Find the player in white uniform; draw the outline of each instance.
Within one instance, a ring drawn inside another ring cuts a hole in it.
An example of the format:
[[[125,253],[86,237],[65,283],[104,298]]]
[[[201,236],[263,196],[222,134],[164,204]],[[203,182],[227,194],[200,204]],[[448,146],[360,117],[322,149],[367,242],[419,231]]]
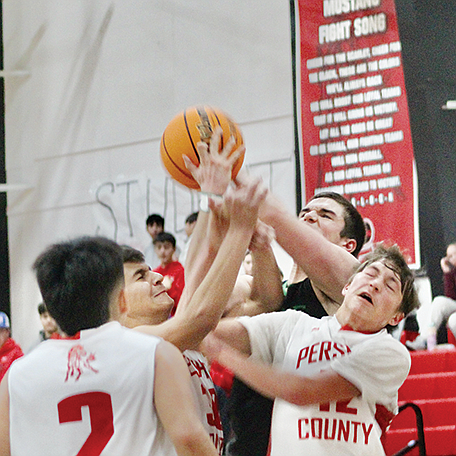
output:
[[[385,249],[380,246],[361,266],[344,289],[344,302],[334,316],[319,320],[293,310],[249,318],[245,317],[220,323],[215,333],[207,342],[208,353],[230,369],[240,378],[263,394],[275,398],[270,446],[271,456],[309,454],[317,456],[330,455],[385,455],[379,438],[397,411],[397,392],[410,370],[410,356],[406,348],[383,329],[388,325],[396,325],[405,315],[418,306],[418,300],[413,285],[413,276],[396,246]],[[230,344],[232,348],[224,344],[220,339]]]
[[[109,239],[85,237],[51,246],[39,256],[34,266],[42,295],[50,313],[69,338],[46,341],[19,362],[13,364],[0,386],[0,455],[26,456],[123,455],[216,456],[217,452],[199,420],[193,400],[188,370],[179,351],[169,343],[157,338],[143,335],[122,327],[115,321],[125,309],[122,253],[120,246]]]
[[[124,272],[126,282],[125,293],[127,310],[119,321],[123,325],[145,333],[159,336],[172,343],[182,351],[189,369],[201,420],[213,442],[221,455],[223,448],[223,431],[217,404],[215,388],[209,374],[208,362],[199,350],[200,343],[209,332],[216,327],[230,296],[247,249],[256,226],[258,210],[266,192],[257,180],[249,186],[225,193],[222,206],[214,213],[200,212],[192,238],[186,264],[186,285],[175,315],[169,319],[169,314],[174,302],[168,295],[162,283],[162,276],[150,270],[141,252],[127,246],[123,246]],[[229,184],[231,177],[231,168],[240,152],[230,157],[226,169],[212,168],[217,177],[216,179],[200,179],[201,188],[216,193],[218,186],[225,178]],[[205,146],[200,152],[203,161],[210,158],[211,153],[219,154],[218,147],[212,147],[210,152]],[[214,237],[223,239],[218,250],[211,247],[216,243]],[[222,154],[227,154],[233,146],[232,140],[227,145]]]

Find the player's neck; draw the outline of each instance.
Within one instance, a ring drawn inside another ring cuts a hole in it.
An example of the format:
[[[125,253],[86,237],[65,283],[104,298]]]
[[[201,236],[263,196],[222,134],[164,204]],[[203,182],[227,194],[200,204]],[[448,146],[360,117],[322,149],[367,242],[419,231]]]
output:
[[[168,316],[162,312],[163,313],[158,313],[151,315],[147,315],[131,317],[127,315],[125,315],[119,320],[122,325],[128,328],[134,328],[138,326],[146,325],[153,326],[162,323],[167,320]]]

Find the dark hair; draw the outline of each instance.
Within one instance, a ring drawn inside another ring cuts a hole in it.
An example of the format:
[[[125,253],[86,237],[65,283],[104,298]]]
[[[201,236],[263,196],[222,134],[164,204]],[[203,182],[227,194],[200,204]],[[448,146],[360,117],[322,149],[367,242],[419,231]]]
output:
[[[196,222],[198,217],[198,212],[195,212],[187,216],[186,221],[185,219],[185,224],[191,224]]]
[[[110,303],[114,290],[123,284],[123,266],[120,246],[113,241],[102,237],[92,237],[86,236],[72,240],[51,245],[35,261],[33,267],[36,273],[38,283],[43,299],[50,314],[66,334],[73,336],[80,330],[98,327],[110,320]]]
[[[396,273],[400,277],[401,285],[401,290],[403,297],[398,310],[406,315],[420,306],[417,292],[414,285],[414,274],[407,264],[405,259],[399,248],[396,244],[388,247],[380,243],[375,247],[374,251],[367,255],[363,263],[358,268],[355,273],[356,274],[362,271],[373,263],[380,261]]]
[[[176,245],[176,240],[174,236],[170,233],[166,232],[160,232],[153,241],[153,245],[156,245],[156,243],[161,242],[170,242],[175,249]]]
[[[134,248],[127,245],[123,245],[121,246],[122,252],[123,263],[145,263],[145,258],[144,254],[140,251]]]
[[[39,315],[43,315],[44,313],[48,312],[48,310],[44,302],[43,302],[38,305],[38,311]]]
[[[148,216],[146,220],[146,226],[152,226],[155,224],[163,228],[164,228],[165,221],[163,217],[161,215],[157,214],[152,214]]]
[[[350,253],[357,258],[359,253],[361,250],[365,240],[366,232],[365,225],[362,216],[352,204],[352,203],[340,194],[333,192],[323,192],[315,195],[309,200],[311,201],[320,198],[327,198],[333,200],[344,208],[344,220],[345,224],[344,229],[340,232],[340,236],[350,239],[354,239],[356,242],[356,248]]]

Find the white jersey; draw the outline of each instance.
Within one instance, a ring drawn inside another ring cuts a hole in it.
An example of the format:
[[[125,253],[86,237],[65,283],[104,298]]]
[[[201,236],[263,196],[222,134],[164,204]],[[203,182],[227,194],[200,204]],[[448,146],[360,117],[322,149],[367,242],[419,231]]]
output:
[[[190,371],[192,387],[194,392],[201,421],[220,455],[222,454],[223,446],[223,431],[219,413],[215,388],[209,373],[210,371],[207,360],[200,352],[193,350],[187,350],[182,353]]]
[[[384,330],[374,334],[365,334],[341,327],[336,317],[314,318],[297,311],[289,310],[281,313],[265,314],[250,318],[242,317],[238,320],[247,328],[251,343],[253,357],[300,375],[312,376],[330,367],[360,389],[361,395],[349,401],[307,406],[297,406],[280,399],[275,399],[271,429],[270,456],[310,455],[315,456],[332,455],[360,455],[373,456],[385,454],[380,440],[381,434],[397,411],[397,393],[408,374],[411,361],[407,349]]]
[[[144,456],[154,455],[175,456],[176,452],[155,411],[153,400],[155,351],[160,339],[144,335],[122,327],[118,322],[111,322],[99,328],[81,331],[79,339],[45,340],[30,353],[13,364],[9,372],[11,456],[56,456],[95,455],[123,456],[127,455]]]

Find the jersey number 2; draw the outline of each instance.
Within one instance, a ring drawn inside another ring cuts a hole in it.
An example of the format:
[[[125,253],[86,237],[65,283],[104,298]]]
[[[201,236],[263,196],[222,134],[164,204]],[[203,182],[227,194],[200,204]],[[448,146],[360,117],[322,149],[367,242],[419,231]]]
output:
[[[101,453],[114,433],[113,415],[111,398],[109,394],[102,392],[90,392],[67,397],[58,403],[59,420],[60,424],[69,422],[82,421],[82,415],[81,408],[86,405],[89,409],[91,425],[91,432],[76,456],[95,456]]]

